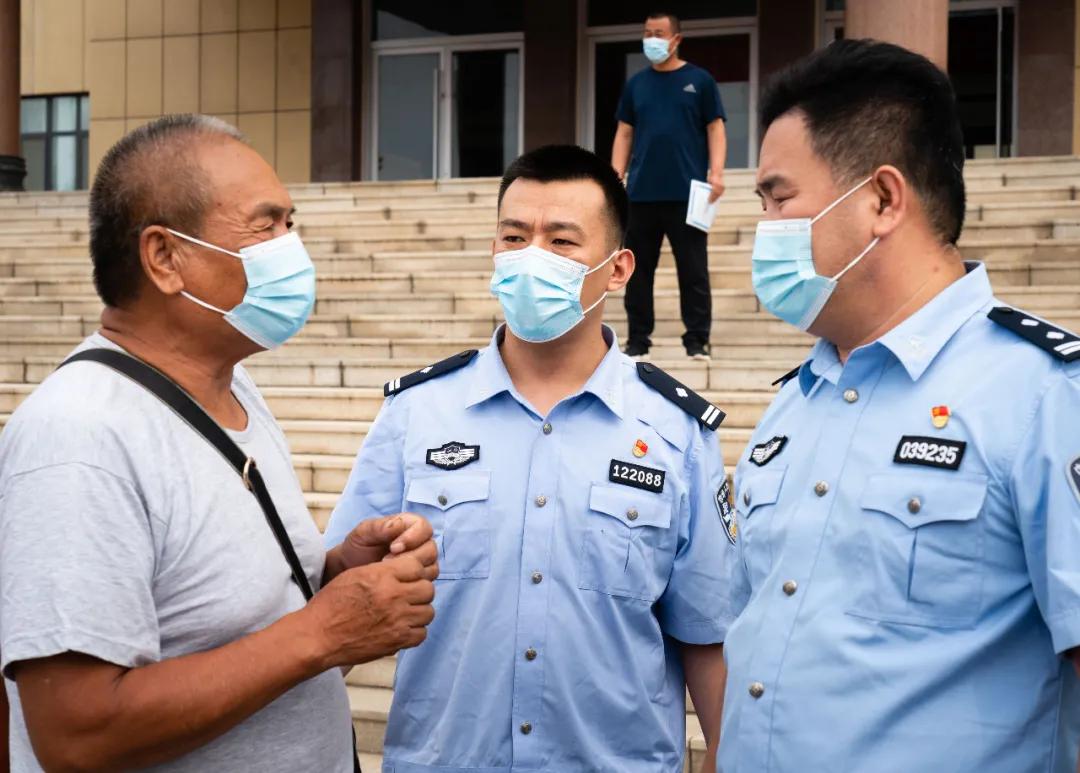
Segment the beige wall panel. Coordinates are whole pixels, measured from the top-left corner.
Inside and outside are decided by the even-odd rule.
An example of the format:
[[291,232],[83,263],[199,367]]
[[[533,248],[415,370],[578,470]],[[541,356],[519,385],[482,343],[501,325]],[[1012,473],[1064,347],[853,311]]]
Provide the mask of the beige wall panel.
[[238,22],[240,30],[272,30],[277,28],[277,15],[276,0],[239,0],[238,11]]
[[171,35],[194,34],[200,32],[200,0],[165,0],[163,18],[164,34]]
[[227,34],[205,35],[201,37],[200,77],[200,111],[206,113],[235,113],[237,108],[237,37],[235,33]]
[[89,150],[88,167],[91,179],[94,175],[102,157],[125,133],[125,121],[121,119],[106,119],[104,120],[92,120],[90,124],[89,141]]
[[238,115],[235,113],[218,113],[211,116],[225,122],[234,127],[236,127],[238,122]]
[[238,109],[242,112],[273,111],[275,107],[275,79],[276,33],[272,31],[239,32],[238,81]]
[[311,32],[310,28],[297,29],[283,30],[278,31],[277,79],[277,106],[279,110],[310,109],[310,96]]
[[127,116],[159,116],[162,112],[162,55],[163,51],[162,38],[131,39],[127,40],[127,79],[126,92]]
[[310,0],[278,0],[278,25],[282,28],[288,27],[311,26],[311,5]]
[[84,67],[84,9],[83,0],[36,0],[33,20],[34,36],[34,88],[37,93],[78,92],[83,91],[85,86]]
[[135,129],[155,119],[151,117],[130,117],[125,120],[125,132],[129,133]]
[[304,183],[310,181],[310,111],[277,112],[276,137],[276,170],[281,180],[286,183]]
[[86,40],[118,39],[126,36],[126,0],[86,0]]
[[88,43],[87,70],[87,86],[91,96],[90,101],[91,116],[95,119],[110,118],[123,118],[126,114],[125,93],[126,71],[126,41],[100,41]]
[[163,76],[163,113],[198,112],[200,108],[199,99],[200,48],[198,35],[164,37]]
[[227,32],[237,30],[237,0],[201,0],[200,9],[200,17],[201,29],[204,33]]
[[128,38],[139,37],[161,37],[163,29],[163,13],[162,0],[127,0],[127,34]]
[[274,165],[276,148],[275,144],[276,124],[275,112],[262,112],[260,113],[245,113],[239,115],[237,127],[243,132],[254,149],[270,164]]
[[33,80],[33,51],[34,47],[33,32],[34,27],[33,22],[34,5],[33,0],[21,0],[20,11],[21,16],[20,23],[20,89],[22,94],[32,94],[36,92]]

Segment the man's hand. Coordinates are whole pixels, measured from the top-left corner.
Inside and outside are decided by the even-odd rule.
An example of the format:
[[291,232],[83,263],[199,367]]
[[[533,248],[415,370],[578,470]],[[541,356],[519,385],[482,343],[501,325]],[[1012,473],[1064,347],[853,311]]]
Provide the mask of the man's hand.
[[431,541],[433,537],[432,525],[424,517],[411,513],[401,513],[397,515],[367,520],[361,523],[352,530],[341,545],[342,569],[349,569],[378,562],[390,555],[399,555],[416,549]]
[[711,192],[708,199],[709,205],[713,203],[725,193],[725,187],[722,171],[710,171],[707,176],[707,182],[711,188]]
[[436,544],[429,540],[415,550],[371,564],[345,570],[317,593],[307,606],[295,614],[304,617],[304,627],[314,636],[323,670],[338,666],[349,666],[374,660],[406,648],[418,646],[426,637],[426,627],[434,618],[433,600],[436,592],[432,581],[438,572]]

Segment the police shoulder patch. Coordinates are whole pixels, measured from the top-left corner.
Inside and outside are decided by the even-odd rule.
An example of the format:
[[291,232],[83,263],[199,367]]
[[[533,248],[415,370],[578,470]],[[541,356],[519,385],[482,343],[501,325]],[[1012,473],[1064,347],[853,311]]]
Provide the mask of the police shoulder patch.
[[725,529],[726,536],[731,544],[735,546],[737,539],[737,527],[735,511],[731,504],[729,484],[726,478],[715,494],[715,503],[720,517]]
[[726,416],[724,412],[656,366],[646,362],[638,362],[637,372],[642,381],[697,420],[705,429],[714,430],[718,428]]
[[1080,359],[1080,337],[1072,333],[1040,319],[1035,318],[1020,310],[1004,306],[996,307],[989,312],[988,318],[1066,363]]
[[388,397],[429,380],[453,371],[462,367],[470,362],[478,354],[478,350],[470,349],[414,372],[387,382],[384,386],[384,396]]
[[1079,502],[1080,500],[1080,455],[1069,463],[1067,473],[1072,489]]

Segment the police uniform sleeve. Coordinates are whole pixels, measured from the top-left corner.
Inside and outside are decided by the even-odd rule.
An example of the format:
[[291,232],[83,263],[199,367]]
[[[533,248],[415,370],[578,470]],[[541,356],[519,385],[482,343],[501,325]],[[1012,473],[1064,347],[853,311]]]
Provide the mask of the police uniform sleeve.
[[353,528],[362,521],[400,512],[404,486],[403,451],[406,411],[400,397],[390,396],[383,404],[360,449],[343,492],[331,515],[325,534],[325,543],[328,549],[341,543]]
[[1014,507],[1024,546],[1030,578],[1038,606],[1051,634],[1055,651],[1060,653],[1080,645],[1080,363],[1074,363],[1052,383],[1043,396],[1013,459],[1009,482]]
[[680,505],[680,523],[674,565],[666,588],[658,603],[658,615],[662,628],[667,635],[687,644],[712,644],[722,642],[738,610],[738,595],[733,596],[728,578],[738,555],[729,537],[725,522],[733,515],[728,500],[728,488],[720,447],[713,430],[699,427],[688,455],[687,472],[687,493]]

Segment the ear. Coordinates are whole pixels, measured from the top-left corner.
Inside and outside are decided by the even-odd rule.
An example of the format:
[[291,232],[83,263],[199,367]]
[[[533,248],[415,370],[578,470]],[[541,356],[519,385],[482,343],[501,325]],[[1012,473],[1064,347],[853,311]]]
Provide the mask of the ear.
[[143,271],[149,282],[157,288],[159,292],[165,295],[175,295],[185,288],[179,269],[179,265],[183,263],[183,258],[177,250],[177,240],[164,227],[155,225],[144,228],[139,237],[140,260]]
[[877,215],[871,232],[875,238],[882,238],[894,233],[910,216],[913,203],[913,192],[900,170],[890,165],[883,165],[875,171],[869,185],[878,198]]
[[626,285],[634,271],[636,264],[635,256],[631,250],[623,248],[612,258],[613,271],[608,281],[607,288],[607,292],[614,292],[622,289]]
[[671,39],[671,43],[669,45],[669,53],[674,53],[682,43],[683,37],[681,33],[675,33]]

